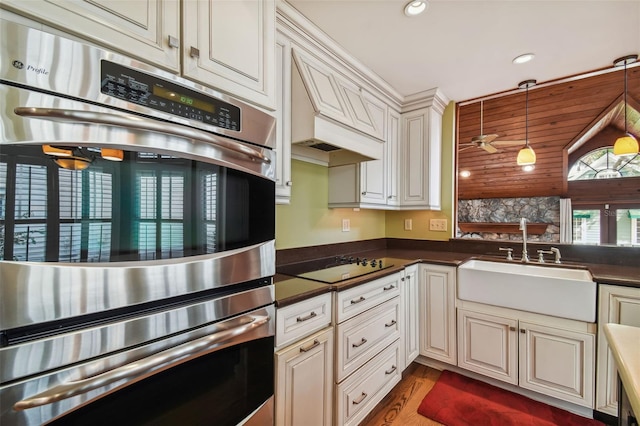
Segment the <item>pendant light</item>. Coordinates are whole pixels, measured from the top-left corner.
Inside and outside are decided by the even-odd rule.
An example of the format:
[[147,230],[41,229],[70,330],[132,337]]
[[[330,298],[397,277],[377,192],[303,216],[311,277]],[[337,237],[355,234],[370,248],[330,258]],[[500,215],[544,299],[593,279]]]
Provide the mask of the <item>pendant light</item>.
[[624,113],[625,135],[617,139],[614,144],[613,153],[616,155],[631,155],[639,153],[639,145],[636,139],[627,129],[627,65],[637,62],[638,55],[629,55],[624,57],[619,58],[614,61],[614,66],[624,66]]
[[517,165],[522,166],[532,165],[536,163],[536,155],[533,149],[529,146],[528,129],[528,91],[529,87],[534,87],[537,81],[532,79],[530,80],[526,80],[518,84],[519,89],[526,89],[525,112],[525,146],[518,152],[517,159]]

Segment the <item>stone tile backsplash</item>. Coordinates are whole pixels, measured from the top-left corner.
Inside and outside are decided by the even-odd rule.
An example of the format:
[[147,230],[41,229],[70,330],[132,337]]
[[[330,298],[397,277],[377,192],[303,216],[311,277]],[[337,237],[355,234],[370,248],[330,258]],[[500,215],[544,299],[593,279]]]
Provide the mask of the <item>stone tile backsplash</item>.
[[[541,235],[528,235],[528,241],[553,242],[559,242],[560,232],[560,208],[559,197],[533,197],[529,198],[506,198],[463,200],[458,200],[458,222],[506,223],[518,223],[523,216],[531,223],[547,223],[548,225],[545,233]],[[457,238],[464,238],[490,240],[503,240],[522,241],[522,233],[493,233],[481,232],[463,233],[458,227],[457,232]]]

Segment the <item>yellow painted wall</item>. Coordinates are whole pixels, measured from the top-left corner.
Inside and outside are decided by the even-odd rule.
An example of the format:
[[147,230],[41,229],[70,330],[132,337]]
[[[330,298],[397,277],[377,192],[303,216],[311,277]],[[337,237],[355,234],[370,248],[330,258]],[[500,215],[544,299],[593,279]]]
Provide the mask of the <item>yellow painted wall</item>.
[[[350,209],[328,209],[328,167],[296,160],[292,160],[292,188],[291,205],[276,205],[276,249],[283,249],[372,239],[385,237],[432,240],[447,240],[453,236],[452,226],[454,199],[454,139],[455,103],[451,102],[444,111],[442,135],[442,162],[441,211],[389,211],[361,209],[357,211]],[[430,218],[447,218],[448,232],[428,231]],[[404,231],[404,219],[413,219],[413,231]],[[351,231],[342,232],[342,219],[349,219]]]
[[[450,102],[443,114],[442,141],[441,188],[441,211],[408,210],[404,211],[389,211],[386,215],[386,238],[398,238],[445,241],[454,236],[453,221],[454,198],[455,158],[455,102]],[[447,232],[429,231],[429,222],[431,218],[438,219],[447,219]],[[408,231],[404,229],[405,219],[412,219],[412,230]]]
[[[296,160],[292,160],[292,185],[291,205],[276,205],[276,248],[281,249],[374,239],[385,237],[385,211],[361,209],[357,211],[345,208],[335,209],[328,209],[328,167]],[[350,232],[342,232],[342,219],[350,219]]]

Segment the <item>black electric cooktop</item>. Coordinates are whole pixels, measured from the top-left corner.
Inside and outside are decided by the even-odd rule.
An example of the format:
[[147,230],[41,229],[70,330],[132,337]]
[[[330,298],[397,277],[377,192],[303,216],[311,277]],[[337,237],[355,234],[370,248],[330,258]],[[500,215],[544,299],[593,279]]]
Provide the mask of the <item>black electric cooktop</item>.
[[328,284],[331,284],[373,273],[395,266],[397,259],[386,258],[374,259],[347,257],[335,257],[337,258],[312,261],[299,264],[285,266],[278,269],[278,273],[316,281]]

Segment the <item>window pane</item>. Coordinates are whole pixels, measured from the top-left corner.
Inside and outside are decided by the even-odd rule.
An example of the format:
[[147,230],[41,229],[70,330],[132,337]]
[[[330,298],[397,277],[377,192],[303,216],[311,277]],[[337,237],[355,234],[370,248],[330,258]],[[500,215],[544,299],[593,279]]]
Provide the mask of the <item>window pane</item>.
[[573,242],[581,244],[600,244],[600,210],[573,210]]
[[637,219],[633,218],[630,209],[616,209],[616,224],[617,228],[616,242],[618,246],[635,246],[640,245],[638,242],[638,238]]
[[33,224],[35,225],[16,225],[14,235],[14,255],[13,260],[20,261],[36,261],[41,262],[45,261],[46,241],[46,232],[45,225]]

